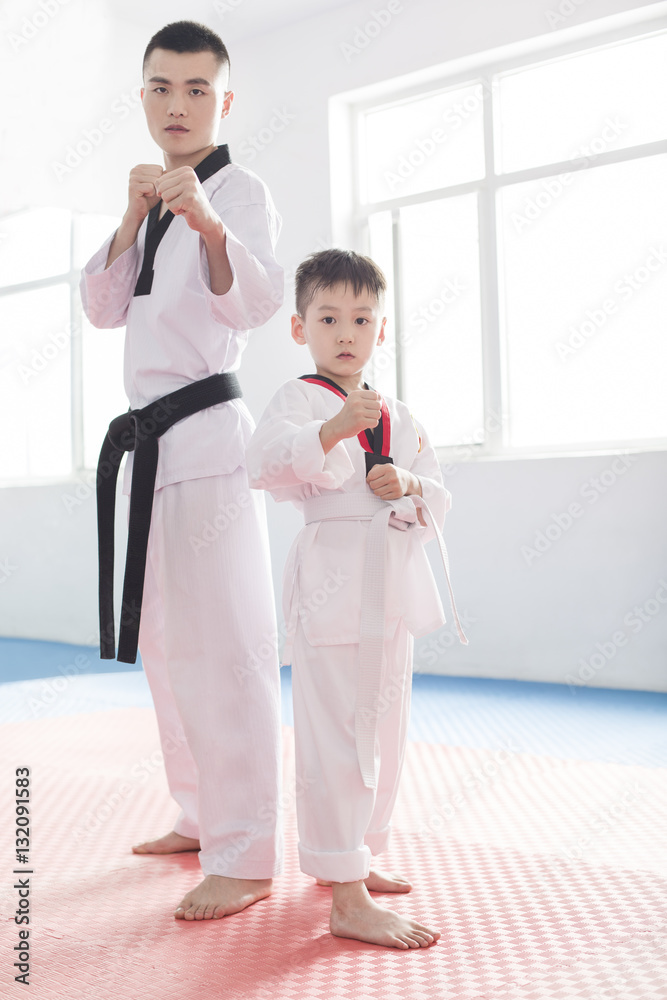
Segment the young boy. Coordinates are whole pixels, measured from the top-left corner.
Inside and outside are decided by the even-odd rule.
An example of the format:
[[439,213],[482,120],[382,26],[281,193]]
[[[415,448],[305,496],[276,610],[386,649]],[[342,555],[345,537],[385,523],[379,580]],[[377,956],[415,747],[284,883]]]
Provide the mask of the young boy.
[[370,868],[370,858],[386,849],[407,736],[413,636],[425,634],[444,623],[442,607],[423,545],[443,521],[449,501],[434,452],[424,431],[403,403],[380,395],[364,383],[363,369],[384,337],[384,275],[369,258],[335,248],[312,255],[297,269],[292,339],[310,349],[316,373],[285,383],[268,405],[246,451],[251,486],[269,490],[276,500],[290,500],[304,513],[306,524],[293,545],[285,570],[283,599],[287,634],[283,663],[292,663],[300,862],[303,872],[332,887],[331,933],[396,948],[428,947],[440,933],[377,905],[367,891],[408,892],[408,881]]
[[249,330],[264,323],[282,302],[283,273],[273,254],[281,222],[265,186],[251,171],[230,162],[227,146],[217,146],[217,129],[232,107],[227,49],[217,35],[202,25],[185,21],[167,25],[151,39],[144,55],[142,100],[149,131],[164,154],[164,166],[143,163],[130,172],[128,205],[120,226],[84,268],[81,287],[84,309],[95,327],[125,327],[125,386],[133,411],[112,422],[98,468],[102,656],[115,656],[112,594],[114,481],[123,451],[131,450],[123,491],[130,494],[129,537],[118,659],[135,662],[137,638],[156,709],[170,790],[182,810],[172,833],[133,848],[139,854],[164,854],[197,849],[205,879],[181,901],[175,916],[187,919],[220,918],[267,896],[281,863],[279,817],[279,673],[277,656],[265,652],[275,645],[276,629],[263,498],[248,489],[244,449],[254,427],[235,378]]

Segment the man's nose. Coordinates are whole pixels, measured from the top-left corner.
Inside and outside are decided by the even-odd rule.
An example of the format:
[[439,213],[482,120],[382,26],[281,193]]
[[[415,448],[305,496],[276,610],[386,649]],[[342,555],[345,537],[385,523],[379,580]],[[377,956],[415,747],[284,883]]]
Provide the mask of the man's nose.
[[183,99],[176,95],[172,95],[168,110],[168,114],[175,117],[181,117],[187,115]]

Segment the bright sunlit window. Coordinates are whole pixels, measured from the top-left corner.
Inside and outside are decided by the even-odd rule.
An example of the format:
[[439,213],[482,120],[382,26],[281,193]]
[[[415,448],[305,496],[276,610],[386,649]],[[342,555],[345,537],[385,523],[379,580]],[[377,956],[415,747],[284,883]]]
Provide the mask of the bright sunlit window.
[[64,209],[42,208],[15,213],[0,220],[0,419],[6,431],[0,437],[0,480],[6,483],[69,478],[81,470],[95,468],[103,436],[110,419],[127,407],[122,378],[123,329],[104,331],[91,328],[82,315],[79,293],[80,269],[119,222],[108,216],[75,215]]
[[355,219],[363,243],[388,274],[390,334],[370,374],[377,388],[400,396],[425,422],[437,447],[490,455],[658,447],[667,443],[667,240],[664,235],[667,210],[667,31],[618,38],[592,48],[590,40],[542,57],[489,66],[482,72],[385,101],[356,105]]

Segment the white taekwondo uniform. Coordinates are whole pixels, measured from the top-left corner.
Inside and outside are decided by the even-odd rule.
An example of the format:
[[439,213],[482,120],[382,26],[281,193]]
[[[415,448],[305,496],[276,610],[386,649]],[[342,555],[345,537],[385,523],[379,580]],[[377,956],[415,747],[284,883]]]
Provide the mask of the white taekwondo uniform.
[[[375,774],[365,781],[355,733],[363,607],[369,596],[363,589],[365,557],[370,528],[369,518],[355,518],[354,507],[360,498],[385,509],[388,505],[374,497],[366,481],[365,453],[356,436],[340,442],[325,456],[319,437],[321,425],[340,410],[344,401],[327,387],[298,379],[285,383],[269,403],[247,448],[247,464],[251,486],[268,490],[277,501],[290,500],[310,520],[297,536],[288,558],[283,581],[283,605],[287,633],[282,662],[292,663],[300,861],[303,872],[332,881],[355,881],[368,876],[371,855],[387,849],[392,814],[405,748],[409,711],[413,637],[430,632],[445,623],[443,609],[423,543],[435,534],[431,527],[400,523],[393,517],[381,538],[386,560],[384,570],[385,597],[378,652],[382,670],[375,675],[373,698],[377,721],[370,755]],[[402,402],[385,398],[390,420],[391,456],[395,465],[411,471],[420,479],[423,495],[437,524],[442,526],[450,498],[443,485],[439,465],[426,434]],[[411,496],[392,504],[399,511],[416,512]],[[315,505],[333,506],[333,520],[320,520]],[[349,501],[351,514],[335,515],[336,507]]]
[[[263,497],[248,488],[244,450],[253,428],[252,418],[240,398],[195,413],[170,428],[159,440],[159,457],[148,548],[139,647],[155,704],[170,791],[182,810],[174,828],[182,835],[201,838],[200,861],[205,874],[264,879],[280,872],[282,847],[279,817],[280,702],[275,615]],[[132,408],[140,408],[176,389],[216,373],[237,371],[249,329],[262,325],[278,308],[283,298],[283,272],[273,254],[281,223],[263,181],[246,168],[229,163],[203,180],[204,190],[223,222],[234,283],[225,295],[212,294],[205,244],[181,216],[173,217],[157,248],[151,293],[134,294],[144,255],[147,223],[142,224],[136,242],[105,270],[111,236],[85,267],[80,285],[85,312],[97,328],[126,327],[124,385]],[[125,472],[124,493],[130,493],[132,454]]]

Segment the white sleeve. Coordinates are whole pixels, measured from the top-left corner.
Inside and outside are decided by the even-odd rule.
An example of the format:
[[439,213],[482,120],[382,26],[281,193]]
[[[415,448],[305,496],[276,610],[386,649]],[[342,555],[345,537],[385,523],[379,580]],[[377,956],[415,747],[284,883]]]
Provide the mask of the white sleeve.
[[94,327],[104,329],[120,327],[125,325],[128,308],[134,293],[139,270],[140,258],[137,246],[137,240],[106,269],[106,263],[110,247],[114,237],[115,231],[83,268],[80,284],[80,291],[84,312]]
[[[274,250],[281,226],[281,220],[264,185],[257,179],[251,190],[253,201],[228,207],[219,212],[226,231],[226,248],[233,276],[232,286],[225,294],[217,295],[211,291],[208,258],[203,239],[199,239],[199,278],[213,319],[233,330],[253,329],[262,325],[278,310],[284,298],[284,271],[275,259]],[[210,203],[217,210],[215,192]]]
[[276,500],[298,499],[308,494],[301,489],[306,484],[327,490],[338,489],[354,472],[354,466],[342,441],[324,455],[319,434],[324,420],[314,419],[307,394],[296,379],[281,387],[266,408],[248,445],[246,456],[250,484],[253,488],[269,490]]
[[[451,505],[451,495],[444,485],[440,466],[434,449],[422,424],[412,418],[420,440],[420,448],[409,470],[419,479],[422,487],[422,496],[432,513],[435,521],[441,530],[444,526],[445,516]],[[424,543],[435,537],[432,530],[429,526],[424,532],[422,539]]]

